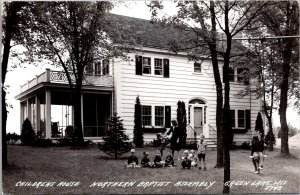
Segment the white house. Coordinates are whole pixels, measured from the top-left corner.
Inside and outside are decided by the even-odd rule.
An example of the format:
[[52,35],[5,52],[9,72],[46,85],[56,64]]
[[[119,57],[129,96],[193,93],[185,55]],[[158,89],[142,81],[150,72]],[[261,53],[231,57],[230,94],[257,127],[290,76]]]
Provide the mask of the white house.
[[[116,58],[96,63],[88,68],[82,91],[82,111],[83,131],[85,139],[91,139],[100,140],[107,130],[105,120],[115,112],[122,117],[128,135],[133,138],[134,114],[135,97],[139,96],[142,106],[142,121],[145,128],[144,136],[146,141],[153,140],[156,132],[161,131],[164,127],[169,128],[172,120],[176,119],[178,100],[185,102],[187,113],[187,137],[191,138],[202,133],[211,140],[216,140],[216,94],[213,71],[210,60],[199,62],[189,61],[186,53],[174,54],[167,49],[170,38],[179,35],[166,29],[156,27],[146,20],[122,16],[136,32],[137,39],[139,44],[135,52],[128,54],[130,60],[126,61]],[[31,120],[36,131],[43,130],[46,138],[54,138],[68,135],[73,126],[73,112],[69,87],[64,72],[48,70],[21,87],[21,93],[16,97],[21,103],[21,123],[27,117]],[[230,101],[232,113],[232,121],[235,134],[234,141],[239,142],[249,141],[254,129],[257,113],[261,111],[261,100],[249,95],[239,98],[235,96],[240,90],[244,89],[249,82],[237,75],[245,69],[237,67],[230,68],[231,82]],[[57,112],[53,112],[55,105],[61,114],[63,119],[54,119]],[[222,64],[220,60],[220,72],[222,72]]]

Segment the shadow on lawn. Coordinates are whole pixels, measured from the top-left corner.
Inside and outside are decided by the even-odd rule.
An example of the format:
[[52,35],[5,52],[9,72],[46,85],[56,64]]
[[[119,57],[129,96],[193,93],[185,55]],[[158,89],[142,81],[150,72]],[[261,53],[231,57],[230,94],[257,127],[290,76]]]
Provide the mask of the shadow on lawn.
[[104,160],[127,160],[129,156],[120,156],[116,159],[112,156],[105,155],[101,155],[97,157],[97,159]]

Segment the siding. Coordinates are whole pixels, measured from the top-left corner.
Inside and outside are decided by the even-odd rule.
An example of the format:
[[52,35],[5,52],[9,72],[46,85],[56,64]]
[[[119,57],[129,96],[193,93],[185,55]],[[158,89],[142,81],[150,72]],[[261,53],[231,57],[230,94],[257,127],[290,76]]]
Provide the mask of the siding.
[[[135,75],[135,54],[129,54],[130,61],[114,60],[114,66],[116,110],[123,119],[124,125],[127,130],[128,135],[132,138],[134,122],[134,105],[138,94],[143,105],[171,106],[171,120],[176,119],[177,102],[180,100],[185,102],[186,105],[188,105],[189,100],[196,97],[205,99],[207,103],[207,123],[216,129],[215,117],[216,103],[216,93],[212,66],[209,60],[202,63],[202,74],[194,73],[194,63],[187,60],[187,58],[180,56],[172,56],[148,52],[144,52],[143,57],[151,57],[151,64],[154,64],[154,58],[168,58],[170,61],[169,65],[170,76],[168,79],[161,76],[149,75]],[[256,116],[259,110],[259,101],[252,98],[251,104],[250,106],[250,97],[246,96],[242,98],[238,98],[234,96],[238,91],[243,89],[246,85],[240,84],[232,83],[230,96],[232,109],[250,109],[251,105],[251,127],[253,129],[255,124]],[[241,134],[237,134],[234,139],[241,140],[247,140],[251,136],[251,132]],[[210,131],[210,138],[216,139],[216,131]],[[155,135],[146,133],[145,138],[149,138],[148,135],[152,139]],[[220,74],[222,71],[222,64],[220,64]]]

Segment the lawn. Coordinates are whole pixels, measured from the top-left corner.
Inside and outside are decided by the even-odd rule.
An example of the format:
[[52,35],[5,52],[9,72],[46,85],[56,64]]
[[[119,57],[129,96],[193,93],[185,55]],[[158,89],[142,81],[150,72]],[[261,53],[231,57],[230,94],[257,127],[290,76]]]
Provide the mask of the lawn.
[[[96,148],[92,148],[79,150],[74,150],[67,147],[34,148],[25,146],[9,145],[8,150],[9,168],[3,174],[3,182],[4,192],[18,194],[92,194],[120,193],[133,194],[131,193],[160,194],[164,193],[173,194],[209,194],[222,193],[223,177],[223,169],[214,169],[213,167],[216,161],[216,151],[208,151],[207,156],[207,169],[206,171],[193,168],[189,170],[184,170],[179,166],[171,168],[126,168],[125,165],[129,154],[125,154],[118,160],[114,160],[107,156]],[[300,157],[299,150],[290,150],[294,157],[290,158],[283,158],[278,156],[279,148],[272,152],[267,152],[268,157],[265,162],[262,174],[258,175],[252,173],[253,167],[249,157],[249,151],[245,150],[236,150],[231,152],[231,180],[243,184],[238,186],[234,185],[231,188],[231,193],[299,193]],[[23,182],[56,182],[47,187],[18,186]],[[106,187],[97,186],[91,187],[94,182],[127,182],[114,187],[110,186]],[[150,148],[136,149],[137,156],[141,159],[142,152],[147,150],[152,158],[152,160],[156,149]],[[142,182],[170,182],[157,186],[142,186]],[[61,182],[74,182],[72,186],[58,186]],[[193,186],[175,186],[179,182],[193,182],[191,183],[180,183],[186,185],[195,185]],[[257,184],[262,181],[267,181],[264,186]],[[276,181],[280,185],[274,185]],[[129,187],[129,182],[133,182]]]

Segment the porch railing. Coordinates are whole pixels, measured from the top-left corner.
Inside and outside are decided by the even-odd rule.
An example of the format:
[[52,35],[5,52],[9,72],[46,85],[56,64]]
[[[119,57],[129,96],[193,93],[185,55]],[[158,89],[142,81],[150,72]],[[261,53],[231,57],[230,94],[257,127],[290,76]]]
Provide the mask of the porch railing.
[[[60,83],[68,83],[67,75],[62,71],[55,71],[48,69],[46,69],[46,71],[32,79],[32,80],[27,81],[27,83],[23,85],[21,85],[21,92],[23,92],[33,87],[38,84],[43,82]],[[83,83],[83,85],[90,85],[99,86],[112,87],[113,85],[113,80],[112,76],[108,75],[100,75],[88,74],[84,74]],[[71,78],[72,82],[76,83],[75,82],[75,78],[73,73],[70,73]]]

